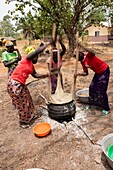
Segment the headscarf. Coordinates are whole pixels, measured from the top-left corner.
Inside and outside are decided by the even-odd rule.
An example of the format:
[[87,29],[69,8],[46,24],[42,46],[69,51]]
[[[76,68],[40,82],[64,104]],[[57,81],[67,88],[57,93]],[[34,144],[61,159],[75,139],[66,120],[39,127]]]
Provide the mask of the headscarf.
[[7,39],[3,39],[3,43],[5,44],[8,40]]
[[14,46],[13,42],[9,41],[6,41],[5,46],[7,47]]
[[35,51],[36,50],[32,47],[27,47],[25,50],[26,54],[28,54]]
[[54,52],[58,52],[58,50],[55,46],[52,50]]

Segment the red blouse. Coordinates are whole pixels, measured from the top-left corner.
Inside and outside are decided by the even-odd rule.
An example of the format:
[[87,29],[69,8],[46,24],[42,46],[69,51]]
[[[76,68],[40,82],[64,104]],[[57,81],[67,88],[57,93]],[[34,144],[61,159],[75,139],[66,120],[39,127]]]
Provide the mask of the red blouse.
[[19,64],[15,69],[10,77],[10,78],[15,80],[23,84],[25,84],[27,79],[27,78],[30,76],[28,75],[33,73],[33,69],[34,67],[32,61],[33,60],[27,60],[27,59],[25,56],[20,62]]
[[82,61],[81,62],[84,72],[86,72],[88,69],[89,68],[95,72],[95,73],[100,74],[102,73],[107,69],[108,65],[103,61],[96,56],[92,56],[94,57],[90,56],[90,53],[87,53],[84,60]]

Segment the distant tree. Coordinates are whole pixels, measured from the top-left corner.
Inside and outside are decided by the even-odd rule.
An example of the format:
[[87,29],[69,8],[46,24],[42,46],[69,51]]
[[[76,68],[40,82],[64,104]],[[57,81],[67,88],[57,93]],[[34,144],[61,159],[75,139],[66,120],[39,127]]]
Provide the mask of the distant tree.
[[36,32],[34,24],[35,23],[35,19],[32,15],[30,11],[25,15],[23,16],[25,17],[21,17],[21,18],[17,16],[16,15],[14,19],[16,20],[17,31],[18,30],[23,30],[24,39],[25,38],[29,38],[33,39],[33,37],[35,37]]
[[[13,18],[15,21],[16,19],[16,24],[17,30],[23,30],[24,39],[25,38],[29,38],[33,39],[44,38],[44,36],[47,36],[51,34],[51,31],[53,23],[52,24],[50,18],[48,18],[44,12],[40,11],[38,12],[38,16],[37,14],[33,15],[30,10],[28,13],[23,15],[24,16],[19,17],[19,15],[15,15]],[[11,15],[13,13],[12,11]]]
[[6,37],[11,36],[15,36],[16,34],[14,26],[11,24],[10,16],[8,15],[7,15],[3,17],[3,19],[0,23],[0,36],[5,36]]
[[112,10],[109,10],[109,16],[111,20],[111,24],[113,28],[113,7]]

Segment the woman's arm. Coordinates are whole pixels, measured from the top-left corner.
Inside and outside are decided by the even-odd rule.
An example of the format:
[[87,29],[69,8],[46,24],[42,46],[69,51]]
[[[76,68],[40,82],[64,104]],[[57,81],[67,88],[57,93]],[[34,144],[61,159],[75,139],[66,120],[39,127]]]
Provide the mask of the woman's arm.
[[15,63],[18,63],[18,58],[16,59],[15,60],[10,62],[6,61],[3,61],[4,66],[6,67],[10,66]]
[[88,71],[80,73],[78,73],[77,76],[87,76],[88,75]]
[[66,51],[66,47],[65,46],[62,42],[59,36],[58,35],[58,40],[62,48],[62,50],[60,54],[60,56],[63,56],[64,55]]
[[79,46],[84,50],[87,52],[89,52],[92,57],[95,56],[95,55],[94,51],[90,49],[85,47],[79,43]]
[[21,60],[21,54],[20,54],[18,49],[14,49],[14,51],[17,51],[18,57],[14,60],[10,62],[8,62],[6,58],[7,58],[3,52],[2,56],[4,60],[3,63],[5,67],[8,67],[15,63],[19,63],[17,62]]
[[31,60],[36,57],[38,57],[38,53],[39,55],[45,48],[51,44],[52,44],[53,41],[52,40],[46,44],[42,46],[41,46],[33,52],[27,55],[27,59],[30,60]]
[[86,71],[86,72],[74,74],[74,77],[77,78],[79,76],[87,76],[88,75],[88,71]]
[[16,51],[18,55],[18,60],[19,62],[22,58],[22,57],[18,49],[14,49],[14,51]]
[[41,75],[43,74],[38,74],[34,68],[32,75],[31,73],[31,75],[35,78],[44,78],[48,77],[48,74],[47,74],[43,75],[45,74]]

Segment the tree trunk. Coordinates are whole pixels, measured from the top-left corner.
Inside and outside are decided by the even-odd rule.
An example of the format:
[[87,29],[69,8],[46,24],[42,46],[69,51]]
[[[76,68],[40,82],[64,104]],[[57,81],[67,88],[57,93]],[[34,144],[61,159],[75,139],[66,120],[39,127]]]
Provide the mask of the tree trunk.
[[66,31],[66,33],[69,43],[68,41],[69,45],[68,43],[69,47],[69,55],[72,56],[73,56],[73,53],[76,46],[76,33],[73,33],[73,31]]

